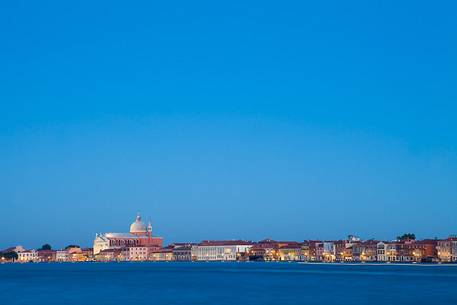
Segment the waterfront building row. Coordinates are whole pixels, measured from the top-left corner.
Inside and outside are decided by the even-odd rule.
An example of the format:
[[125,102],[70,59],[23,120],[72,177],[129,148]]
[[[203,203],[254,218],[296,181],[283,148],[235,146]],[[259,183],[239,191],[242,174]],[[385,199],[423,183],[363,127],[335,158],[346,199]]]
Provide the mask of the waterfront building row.
[[291,241],[278,241],[267,239],[257,242],[241,240],[203,241],[199,243],[176,243],[163,248],[156,245],[133,245],[109,247],[95,253],[95,249],[74,247],[61,250],[27,250],[19,248],[8,251],[17,251],[17,262],[73,262],[96,261],[282,261],[327,262],[380,262],[403,263],[428,262],[439,262],[448,263],[457,262],[457,237],[451,237],[447,239],[407,240],[382,241],[372,240],[363,241],[354,237],[350,237],[344,240],[329,241],[307,240],[301,242]]
[[353,237],[344,240],[330,241],[308,240],[302,242],[290,241],[278,241],[267,239],[257,242],[240,240],[206,241],[199,243],[173,244],[161,249],[144,246],[137,246],[120,249],[105,250],[95,256],[95,260],[106,261],[112,260],[127,261],[293,261],[316,262],[387,262],[396,263],[443,262],[448,263],[457,261],[457,238],[453,237],[445,240],[430,239],[426,240],[406,240],[382,241],[372,240],[362,241]]
[[342,240],[278,241],[267,239],[256,242],[241,240],[206,240],[199,243],[175,243],[163,248],[163,238],[153,236],[151,222],[146,226],[142,221],[141,216],[137,215],[136,219],[130,226],[129,233],[102,233],[96,234],[92,248],[82,249],[76,246],[70,246],[62,250],[52,250],[48,247],[38,250],[26,250],[22,247],[10,248],[0,252],[2,260],[11,258],[20,262],[71,262],[94,261],[294,261],[329,262],[457,262],[457,238],[416,240],[414,234],[407,234],[402,237],[392,241],[368,240],[362,241],[358,237],[351,235]]
[[30,250],[17,251],[17,261],[20,262],[82,262],[89,261],[93,260],[93,248],[68,247],[68,248],[60,250],[41,249],[37,250],[34,249]]

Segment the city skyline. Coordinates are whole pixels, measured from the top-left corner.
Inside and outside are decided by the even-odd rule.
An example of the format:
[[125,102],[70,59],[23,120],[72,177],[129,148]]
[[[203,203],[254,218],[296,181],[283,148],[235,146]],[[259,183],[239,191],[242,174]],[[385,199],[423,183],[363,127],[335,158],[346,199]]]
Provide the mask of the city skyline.
[[33,249],[17,245],[0,250],[0,263],[55,262],[136,262],[141,261],[170,262],[249,261],[261,262],[270,261],[345,263],[365,263],[369,262],[384,263],[457,263],[457,235],[439,239],[418,239],[414,233],[402,233],[392,240],[362,239],[355,235],[349,235],[345,238],[330,240],[315,239],[293,240],[276,240],[268,238],[257,241],[241,239],[203,240],[199,242],[175,242],[164,244],[164,239],[154,234],[152,223],[143,221],[139,212],[130,226],[128,231],[96,233],[92,247],[86,247],[73,243],[57,249],[47,243],[38,248]]
[[90,245],[94,232],[123,231],[123,226],[138,210],[157,227],[157,233],[169,241],[243,238],[257,241],[264,238],[300,240],[307,238],[336,239],[351,233],[367,238],[389,239],[401,232],[414,232],[418,237],[431,238],[456,234],[457,196],[457,90],[457,33],[456,4],[434,5],[424,1],[404,2],[331,1],[324,3],[293,2],[287,5],[265,1],[218,3],[163,2],[132,5],[111,2],[39,3],[9,2],[0,9],[0,86],[0,219],[2,226],[0,245],[22,244],[36,248],[44,242],[63,247],[69,240]]

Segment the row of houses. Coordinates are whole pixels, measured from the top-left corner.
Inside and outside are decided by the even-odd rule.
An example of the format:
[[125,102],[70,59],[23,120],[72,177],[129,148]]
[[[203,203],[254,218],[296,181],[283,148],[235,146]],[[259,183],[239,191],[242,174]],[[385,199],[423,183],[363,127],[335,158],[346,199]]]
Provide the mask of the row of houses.
[[404,262],[457,262],[457,237],[450,237],[446,239],[435,239],[417,240],[409,238],[391,241],[366,240],[362,242],[358,237],[350,236],[346,239],[331,241],[314,240],[296,241],[278,241],[267,239],[256,242],[240,240],[203,241],[199,243],[175,243],[163,248],[152,245],[137,245],[107,248],[95,253],[92,248],[82,249],[78,247],[72,247],[62,250],[31,250],[19,249],[17,255],[17,262],[61,262],[110,261],[299,261],[322,262],[391,262],[395,263]]
[[82,262],[89,261],[93,260],[93,249],[91,248],[70,247],[65,249],[59,250],[44,249],[36,250],[26,250],[17,252],[17,261],[20,262]]
[[227,241],[204,241],[200,243],[176,243],[162,248],[143,246],[137,246],[120,248],[106,249],[102,250],[94,257],[96,261],[185,261],[233,261],[240,260],[247,254],[249,250],[255,243],[249,241],[237,240],[231,240]]
[[267,239],[257,242],[238,240],[212,241],[204,241],[200,243],[174,244],[158,249],[153,247],[141,246],[113,249],[105,249],[93,258],[98,261],[232,261],[304,261],[327,262],[457,262],[457,237],[453,237],[443,240],[434,239],[420,240],[411,239],[390,241],[384,241],[370,240],[362,241],[353,235],[344,240],[331,241],[307,240],[302,242],[290,241],[278,241]]

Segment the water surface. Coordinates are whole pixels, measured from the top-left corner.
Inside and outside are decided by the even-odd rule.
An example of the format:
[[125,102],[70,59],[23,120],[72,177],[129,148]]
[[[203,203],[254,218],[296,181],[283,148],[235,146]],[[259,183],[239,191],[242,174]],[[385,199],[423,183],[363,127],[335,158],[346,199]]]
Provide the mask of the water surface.
[[251,305],[264,304],[302,304],[317,305],[342,304],[346,305],[359,304],[370,305],[401,304],[453,305],[457,304],[457,266],[431,265],[363,265],[272,263],[107,263],[47,264],[8,264],[0,265],[0,303],[10,305],[22,304],[26,305],[43,304],[49,305],[76,304],[80,305],[103,304],[247,304]]

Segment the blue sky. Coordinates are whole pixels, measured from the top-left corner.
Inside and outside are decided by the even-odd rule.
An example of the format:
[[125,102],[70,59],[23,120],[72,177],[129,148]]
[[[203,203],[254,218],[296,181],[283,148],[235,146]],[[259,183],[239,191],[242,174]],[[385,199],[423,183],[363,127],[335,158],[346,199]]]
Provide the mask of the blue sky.
[[259,239],[266,237],[279,239],[340,238],[353,233],[365,238],[391,239],[403,232],[414,232],[420,237],[444,237],[457,231],[457,56],[457,7],[452,0],[432,4],[427,1],[323,1],[318,3],[258,1],[202,2],[174,1],[165,3],[108,1],[48,2],[16,1],[0,3],[0,197],[2,230],[0,248],[17,244],[35,248],[46,241],[59,248],[73,242],[90,246],[95,232],[126,231],[138,211],[152,220],[155,233],[164,237],[166,242],[232,238]]

